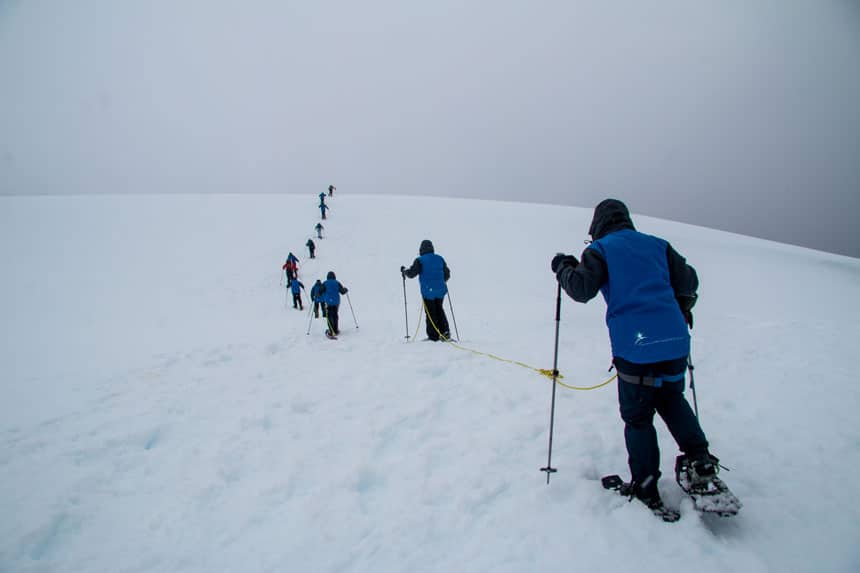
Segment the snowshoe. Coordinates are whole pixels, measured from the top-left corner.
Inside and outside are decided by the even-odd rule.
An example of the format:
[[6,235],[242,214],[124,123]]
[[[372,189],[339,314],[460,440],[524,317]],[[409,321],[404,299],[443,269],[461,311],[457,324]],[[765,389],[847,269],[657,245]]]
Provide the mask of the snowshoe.
[[332,340],[337,340],[337,336],[335,334],[334,335],[330,329],[326,329],[325,333],[326,337]]
[[736,515],[742,506],[740,500],[730,491],[728,487],[717,475],[719,471],[719,459],[711,455],[707,458],[694,460],[683,454],[676,457],[675,471],[676,479],[678,484],[685,493],[690,496],[696,509],[701,512],[715,514],[722,517],[727,517]]
[[659,495],[655,493],[649,496],[641,496],[641,490],[636,484],[625,482],[617,475],[610,475],[602,478],[602,484],[605,489],[614,491],[623,496],[628,497],[628,501],[632,501],[634,498],[639,500],[651,510],[653,514],[661,519],[665,522],[677,522],[680,518],[680,513],[664,505]]

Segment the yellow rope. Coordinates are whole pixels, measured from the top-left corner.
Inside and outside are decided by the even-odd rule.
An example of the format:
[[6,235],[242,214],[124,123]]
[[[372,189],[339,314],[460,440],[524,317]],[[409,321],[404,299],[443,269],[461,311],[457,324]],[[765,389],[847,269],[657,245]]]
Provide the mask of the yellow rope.
[[[440,337],[441,340],[458,349],[470,352],[474,354],[488,357],[495,360],[520,366],[524,368],[529,369],[553,380],[562,387],[572,390],[588,391],[597,389],[607,385],[617,378],[617,374],[602,383],[593,386],[585,387],[571,386],[560,381],[563,377],[559,372],[554,378],[552,369],[542,369],[536,368],[522,362],[504,358],[491,354],[471,349],[455,343],[441,333],[430,315],[425,303],[422,298],[422,303],[427,319]],[[416,328],[415,337],[417,335],[421,320],[421,314],[419,311],[419,320]]]

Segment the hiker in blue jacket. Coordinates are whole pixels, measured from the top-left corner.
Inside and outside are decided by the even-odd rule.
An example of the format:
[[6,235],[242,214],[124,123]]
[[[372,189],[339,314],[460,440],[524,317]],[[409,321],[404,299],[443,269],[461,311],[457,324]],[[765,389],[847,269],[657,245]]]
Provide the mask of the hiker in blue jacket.
[[420,245],[419,250],[419,255],[408,270],[404,265],[400,269],[403,276],[410,278],[418,276],[427,319],[426,330],[428,338],[434,341],[450,339],[449,325],[443,306],[444,298],[448,292],[446,283],[450,277],[450,271],[443,257],[435,253],[432,241],[424,239]]
[[313,303],[313,313],[315,318],[319,318],[319,311],[321,307],[323,317],[326,317],[326,307],[325,303],[322,299],[321,291],[323,286],[321,281],[318,278],[316,282],[312,287],[310,291],[310,296]]
[[303,310],[303,306],[301,296],[301,289],[305,288],[303,284],[297,279],[293,279],[290,287],[293,298],[293,309],[298,308],[299,310]]
[[321,219],[325,220],[326,218],[326,212],[329,208],[327,204],[322,203],[318,206],[321,212]]
[[601,291],[607,303],[606,321],[609,331],[614,365],[618,374],[618,390],[621,416],[625,424],[625,439],[632,478],[631,491],[651,509],[662,506],[657,486],[660,475],[658,442],[653,420],[655,412],[660,414],[680,448],[691,461],[691,467],[699,479],[707,481],[717,473],[718,467],[708,449],[708,442],[693,411],[683,395],[690,345],[691,310],[697,298],[698,278],[695,270],[665,240],[636,231],[625,204],[615,199],[606,199],[596,206],[589,233],[593,240],[581,255],[581,262],[571,255],[557,255],[552,259],[551,268],[561,286],[570,297],[579,302],[587,302]]
[[336,336],[340,333],[338,321],[338,313],[341,294],[345,294],[349,291],[337,280],[334,271],[327,272],[327,280],[323,283],[320,291],[319,291],[326,306],[326,311],[329,327],[326,331],[326,335],[330,337]]
[[325,199],[326,195],[325,192],[321,192],[319,195],[320,201],[320,205],[326,204],[325,203]]

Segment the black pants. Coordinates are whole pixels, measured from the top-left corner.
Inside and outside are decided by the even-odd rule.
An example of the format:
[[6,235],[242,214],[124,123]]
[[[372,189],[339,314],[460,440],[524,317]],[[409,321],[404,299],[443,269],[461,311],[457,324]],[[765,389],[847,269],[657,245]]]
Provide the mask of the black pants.
[[[656,481],[660,476],[660,455],[656,432],[653,423],[655,411],[663,419],[681,451],[694,458],[708,453],[708,443],[695,415],[683,394],[685,383],[683,379],[676,382],[663,382],[661,387],[646,386],[618,380],[620,412],[625,424],[625,441],[628,453],[628,461],[633,481],[641,484],[648,476],[654,476],[653,486],[656,490]],[[658,376],[684,373],[687,358],[652,364],[635,364],[616,358],[615,363],[620,372],[637,376]]]
[[319,318],[319,310],[321,306],[322,312],[322,316],[326,318],[326,306],[324,302],[318,301],[314,301],[313,306],[313,311],[315,318]]
[[301,295],[300,293],[296,293],[294,294],[293,295],[293,307],[296,308],[303,310]]
[[440,332],[446,339],[450,338],[449,326],[443,304],[444,298],[436,299],[424,299],[424,303],[426,308],[426,316],[427,320],[426,329],[428,339],[436,341],[440,339]]
[[312,259],[315,258],[314,252],[316,251],[312,248],[310,248],[309,251],[310,254],[309,257],[310,258]]
[[339,334],[338,315],[338,311],[339,305],[326,305],[326,311],[329,328],[334,335]]

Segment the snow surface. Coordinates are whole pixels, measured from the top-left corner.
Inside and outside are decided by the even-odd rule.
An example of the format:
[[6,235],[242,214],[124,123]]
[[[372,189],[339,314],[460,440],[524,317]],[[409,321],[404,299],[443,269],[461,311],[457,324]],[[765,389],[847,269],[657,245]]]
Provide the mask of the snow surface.
[[[850,359],[860,338],[860,260],[644,217],[634,217],[639,230],[664,236],[697,268],[701,281],[693,350],[700,417],[715,454],[732,470],[722,476],[746,505],[735,519],[706,518],[697,514],[671,478],[676,447],[660,421],[657,425],[663,451],[661,493],[683,516],[677,524],[663,524],[640,505],[601,490],[600,475],[628,472],[614,384],[591,392],[558,389],[551,484],[538,469],[546,464],[551,382],[533,371],[438,343],[407,342],[400,266],[412,263],[421,239],[431,238],[452,269],[451,294],[462,345],[541,368],[552,367],[556,284],[548,266],[555,251],[580,252],[591,215],[590,209],[470,200],[352,195],[337,190],[315,262],[306,259],[305,243],[319,217],[316,194],[279,196],[240,195],[0,197],[0,373],[0,572],[244,571],[493,572],[574,571],[860,571],[860,431],[860,385]],[[569,384],[590,385],[606,380],[610,356],[601,299],[584,306],[563,298],[559,366]],[[341,338],[327,341],[320,320],[309,325],[308,314],[286,307],[280,268],[290,249],[302,260],[301,277],[306,287],[332,269],[351,291],[341,310]],[[420,302],[416,280],[407,282],[409,329],[414,334]]]

